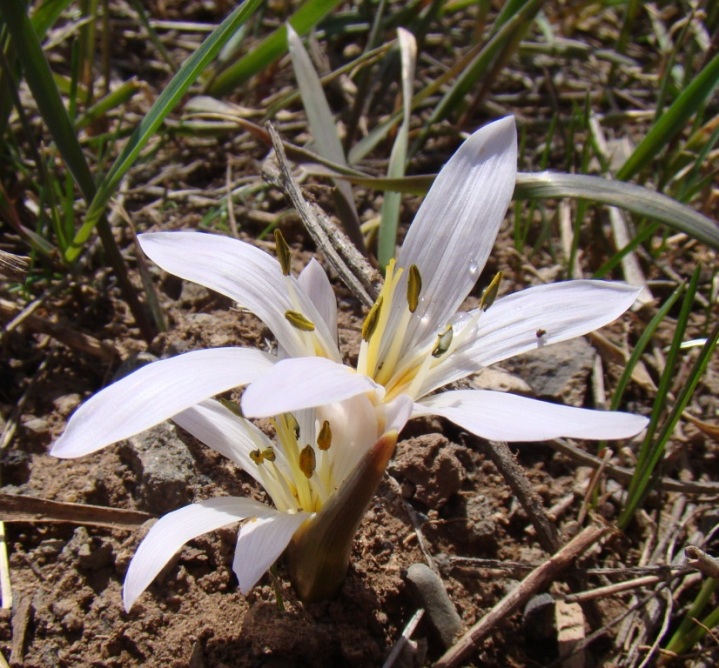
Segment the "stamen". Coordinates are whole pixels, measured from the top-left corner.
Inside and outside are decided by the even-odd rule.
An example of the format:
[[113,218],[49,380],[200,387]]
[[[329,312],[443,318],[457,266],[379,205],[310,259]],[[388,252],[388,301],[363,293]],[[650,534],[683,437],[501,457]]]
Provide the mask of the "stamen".
[[362,339],[368,342],[376,329],[379,319],[383,298],[380,296],[375,302],[369,312],[364,322],[362,329]]
[[329,421],[325,420],[322,425],[320,432],[317,438],[317,444],[318,448],[322,451],[326,451],[330,449],[332,438],[332,432]]
[[438,335],[437,344],[432,352],[432,356],[436,358],[440,357],[448,351],[451,345],[453,338],[453,329],[451,325],[447,325],[446,329],[442,333]]
[[298,421],[292,413],[288,413],[284,415],[288,426],[293,432],[296,440],[300,438],[300,427]]
[[289,276],[290,274],[291,255],[289,246],[279,228],[274,230],[274,234],[276,243],[276,252],[282,271],[285,276]]
[[409,311],[413,314],[416,310],[419,302],[419,297],[422,286],[421,276],[418,267],[414,264],[410,266],[407,285],[407,299],[409,307]]
[[267,448],[263,450],[260,453],[264,460],[266,460],[270,462],[274,462],[276,458],[275,451],[271,448]]
[[253,462],[258,466],[263,463],[264,459],[263,452],[258,449],[250,452],[249,455]]
[[292,326],[302,331],[311,332],[315,330],[315,325],[301,313],[294,311],[287,311],[285,314],[285,318],[289,321]]
[[312,477],[316,466],[316,456],[313,448],[309,444],[299,453],[299,466],[301,470],[308,479]]
[[499,286],[503,276],[500,270],[494,277],[483,293],[480,302],[480,309],[485,312],[493,303],[498,293]]

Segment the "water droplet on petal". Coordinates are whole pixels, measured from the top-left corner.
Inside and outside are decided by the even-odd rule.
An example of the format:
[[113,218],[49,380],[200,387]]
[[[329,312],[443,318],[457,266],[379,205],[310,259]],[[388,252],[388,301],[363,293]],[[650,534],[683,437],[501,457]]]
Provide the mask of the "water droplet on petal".
[[476,276],[478,273],[478,268],[479,270],[478,263],[475,261],[471,261],[468,266],[469,272],[471,276]]

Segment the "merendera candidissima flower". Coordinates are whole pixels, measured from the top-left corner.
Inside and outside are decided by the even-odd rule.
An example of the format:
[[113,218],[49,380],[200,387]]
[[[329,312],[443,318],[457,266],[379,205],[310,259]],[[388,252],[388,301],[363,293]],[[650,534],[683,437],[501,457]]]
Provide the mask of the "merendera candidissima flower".
[[[277,438],[276,446],[256,427],[211,397],[243,385],[271,369],[279,357],[248,348],[220,348],[194,351],[149,364],[98,392],[72,415],[64,432],[51,449],[51,455],[63,458],[77,458],[129,437],[170,418],[201,441],[226,456],[253,476],[266,490],[276,508],[248,499],[229,497],[209,499],[169,513],[153,526],[131,562],[124,586],[124,607],[129,608],[179,548],[187,541],[201,534],[242,520],[233,567],[245,594],[287,547],[291,579],[301,599],[315,600],[332,596],[340,586],[346,572],[354,533],[393,453],[398,434],[411,414],[412,402],[407,396],[387,403],[367,392],[348,391],[335,369],[340,356],[336,344],[336,304],[327,276],[315,260],[296,278],[283,271],[275,259],[248,244],[229,258],[212,245],[224,247],[224,238],[201,235],[211,243],[190,256],[198,266],[212,267],[218,280],[210,286],[223,292],[222,284],[247,274],[239,301],[262,318],[278,340],[277,355],[316,355],[316,367],[327,375],[326,386],[338,385],[335,401],[319,408],[289,412],[273,417]],[[346,374],[361,378],[346,367]]]
[[[552,404],[506,393],[484,390],[452,390],[431,395],[436,389],[474,373],[487,366],[538,347],[577,337],[611,322],[631,306],[640,290],[622,283],[580,280],[537,286],[495,300],[499,277],[490,283],[477,310],[457,312],[483,269],[513,194],[516,176],[517,144],[514,119],[509,117],[485,126],[465,141],[439,174],[412,223],[396,262],[389,263],[382,291],[364,322],[357,372],[383,389],[386,402],[404,394],[414,399],[414,415],[441,415],[482,438],[516,442],[545,440],[563,436],[590,439],[612,439],[633,437],[647,425],[644,417],[619,412],[595,411]],[[249,385],[242,399],[243,412],[254,417],[322,404],[338,393],[349,397],[359,381],[343,372],[339,364],[328,364],[322,371],[322,382],[315,382],[312,359],[284,359]],[[174,274],[188,262],[177,258],[170,267],[165,258],[155,260]],[[195,274],[194,280],[208,284],[208,277]]]
[[[330,597],[337,591],[345,577],[354,535],[370,500],[382,478],[399,433],[411,413],[411,401],[404,397],[390,404],[372,402],[366,394],[344,401],[273,418],[277,441],[273,443],[260,429],[219,402],[208,398],[172,416],[173,422],[231,460],[262,484],[275,508],[251,499],[236,497],[214,497],[173,511],[158,520],[141,543],[129,566],[123,590],[123,601],[127,611],[184,543],[204,533],[241,521],[233,564],[241,592],[247,593],[287,548],[291,579],[301,599],[308,601]],[[61,439],[55,445],[51,454],[69,458],[85,450],[84,439],[105,440],[104,419],[113,408],[135,403],[136,390],[148,397],[162,396],[162,384],[150,380],[174,376],[175,384],[190,385],[194,379],[185,375],[160,373],[169,360],[147,366],[95,395],[75,413]],[[159,422],[164,414],[151,405],[147,409]],[[144,427],[150,418],[139,419],[133,414],[126,417]],[[124,431],[135,431],[129,424]]]

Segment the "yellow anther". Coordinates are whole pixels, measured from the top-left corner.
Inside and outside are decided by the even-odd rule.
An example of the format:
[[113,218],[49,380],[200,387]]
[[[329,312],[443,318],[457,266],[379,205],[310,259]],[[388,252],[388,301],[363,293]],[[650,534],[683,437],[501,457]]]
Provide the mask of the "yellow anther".
[[364,321],[362,329],[362,340],[369,341],[377,326],[379,319],[380,312],[383,300],[380,296],[373,305]]
[[282,272],[287,277],[290,273],[291,255],[289,246],[279,228],[274,230],[274,234],[276,243],[276,252],[278,260],[281,266]]
[[250,452],[249,455],[253,462],[258,465],[262,464],[264,460],[264,456],[261,450],[257,449]]
[[301,313],[294,311],[287,311],[285,314],[285,318],[296,328],[302,331],[310,332],[315,330],[315,325]]
[[274,462],[276,458],[276,456],[273,449],[271,448],[267,448],[261,451],[262,458],[270,462]]
[[316,458],[314,450],[310,445],[306,445],[299,454],[299,465],[300,469],[308,479],[312,477],[316,466]]
[[421,276],[417,265],[410,265],[407,286],[407,299],[409,307],[409,312],[414,313],[415,312],[419,303],[419,298],[422,286]]
[[453,329],[451,325],[448,325],[444,331],[438,335],[437,343],[432,353],[433,357],[437,358],[445,354],[451,345],[453,338]]
[[291,430],[293,431],[295,439],[299,439],[300,435],[300,427],[298,422],[292,413],[287,413],[285,416],[286,423]]
[[480,309],[485,312],[493,303],[498,293],[500,283],[502,279],[502,273],[500,270],[494,277],[483,293],[480,302]]
[[331,445],[332,437],[332,433],[329,421],[325,420],[323,423],[317,438],[317,446],[321,451],[325,451],[329,449]]

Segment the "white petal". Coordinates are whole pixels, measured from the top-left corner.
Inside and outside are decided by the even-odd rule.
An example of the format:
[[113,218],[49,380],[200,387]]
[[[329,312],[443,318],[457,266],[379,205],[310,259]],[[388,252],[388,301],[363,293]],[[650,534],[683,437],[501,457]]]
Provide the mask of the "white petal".
[[194,351],[149,364],[105,388],[85,402],[72,416],[63,434],[52,447],[51,455],[63,458],[73,458],[94,452],[108,445],[138,433],[167,419],[187,408],[207,398],[251,381],[274,364],[275,358],[258,350],[241,348],[218,348]]
[[221,497],[206,500],[174,511],[164,516],[156,522],[140,545],[132,560],[124,583],[123,598],[125,609],[129,610],[137,599],[167,563],[186,542],[201,535],[249,517],[268,517],[278,512],[253,500],[235,497]]
[[[189,231],[142,234],[139,238],[142,249],[153,261],[169,273],[205,286],[230,298],[259,317],[271,330],[284,350],[293,356],[306,354],[301,333],[286,320],[285,315],[288,311],[297,311],[298,307],[291,297],[288,283],[297,280],[283,276],[277,260],[254,246],[232,238]],[[317,337],[322,341],[323,354],[339,361],[336,344],[324,321],[310,300],[298,289],[299,306],[303,314],[315,324]]]
[[[421,391],[424,394],[476,372],[482,368],[525,352],[580,336],[597,329],[615,320],[633,304],[641,290],[623,283],[588,280],[576,280],[533,287],[498,299],[479,319],[474,337],[464,346],[447,356],[446,361],[433,369]],[[466,320],[478,311],[463,314]]]
[[336,340],[337,334],[337,300],[329,280],[325,271],[316,259],[313,258],[300,274],[297,280],[299,285],[315,306],[327,326],[331,336]]
[[458,390],[439,393],[414,405],[416,414],[432,414],[444,417],[473,433],[486,439],[515,442],[541,441],[561,437],[566,437],[597,440],[630,438],[642,431],[649,422],[646,418],[628,413],[583,409],[549,403],[505,393],[482,390]]
[[242,525],[239,533],[233,565],[233,569],[238,579],[240,591],[244,594],[248,593],[257,582],[282,553],[301,524],[311,516],[307,513],[301,513],[292,514],[275,512],[271,515],[265,517],[252,520]]
[[243,414],[249,417],[268,417],[333,402],[346,400],[361,393],[383,389],[369,378],[344,365],[335,363],[328,359],[307,357],[281,360],[269,371],[258,378],[246,388],[241,401]]
[[173,417],[173,421],[206,445],[228,458],[255,478],[258,482],[262,483],[257,467],[248,454],[254,450],[269,448],[273,445],[269,438],[252,423],[236,415],[217,401],[207,400],[195,406],[185,410]]
[[517,163],[517,141],[514,117],[507,117],[483,127],[466,140],[440,172],[414,219],[399,254],[398,266],[418,265],[422,280],[420,302],[412,322],[408,345],[416,344],[446,324],[475,284],[494,244],[499,227],[504,218],[515,187]]

